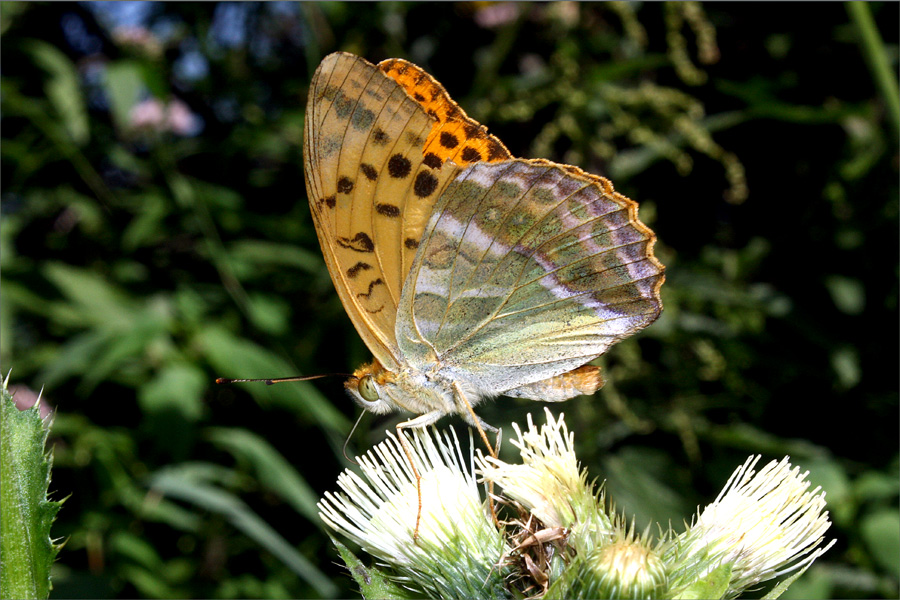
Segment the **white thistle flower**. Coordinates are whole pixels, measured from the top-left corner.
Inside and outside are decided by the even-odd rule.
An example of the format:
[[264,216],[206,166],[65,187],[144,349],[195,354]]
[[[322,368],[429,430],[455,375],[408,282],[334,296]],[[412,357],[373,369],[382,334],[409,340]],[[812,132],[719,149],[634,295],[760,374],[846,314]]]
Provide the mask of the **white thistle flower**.
[[587,483],[586,473],[581,469],[574,451],[574,435],[568,431],[562,413],[557,420],[545,407],[546,423],[538,429],[534,424],[530,413],[527,418],[528,429],[524,432],[513,422],[516,438],[510,442],[519,449],[522,460],[522,465],[509,464],[489,456],[477,458],[478,472],[484,479],[502,487],[504,496],[514,500],[526,508],[548,528],[560,527],[575,530],[574,540],[578,540],[579,551],[589,552],[612,532],[612,524],[608,515],[604,512],[601,500],[594,494],[592,486]]
[[726,596],[732,596],[754,584],[771,579],[807,566],[828,549],[835,541],[821,548],[825,532],[830,525],[823,492],[819,487],[809,492],[808,472],[800,473],[799,467],[791,467],[788,457],[768,464],[757,473],[753,470],[760,456],[750,458],[736,470],[716,500],[697,517],[694,524],[676,542],[678,567],[672,578],[688,585],[703,578],[722,565],[729,565],[731,574]]
[[574,435],[568,432],[562,414],[557,421],[547,410],[547,423],[538,430],[534,425],[531,414],[527,415],[528,429],[524,434],[516,423],[512,424],[517,437],[510,442],[519,449],[523,461],[522,465],[509,464],[492,457],[478,457],[478,471],[485,479],[501,486],[506,496],[515,500],[524,506],[547,527],[571,527],[576,519],[574,508],[566,499],[573,491],[579,491],[584,484],[574,450]]
[[[360,459],[361,476],[347,469],[338,478],[338,485],[343,491],[336,494],[328,492],[318,504],[323,522],[361,546],[363,550],[399,570],[402,575],[429,591],[447,598],[447,591],[465,590],[469,593],[485,594],[485,586],[502,581],[502,574],[495,568],[505,548],[502,536],[491,521],[479,495],[479,487],[473,472],[472,455],[465,461],[455,434],[441,436],[422,429],[414,429],[410,435],[401,430],[420,476],[421,513],[415,475],[399,440],[392,435]],[[438,574],[447,581],[437,581]]]

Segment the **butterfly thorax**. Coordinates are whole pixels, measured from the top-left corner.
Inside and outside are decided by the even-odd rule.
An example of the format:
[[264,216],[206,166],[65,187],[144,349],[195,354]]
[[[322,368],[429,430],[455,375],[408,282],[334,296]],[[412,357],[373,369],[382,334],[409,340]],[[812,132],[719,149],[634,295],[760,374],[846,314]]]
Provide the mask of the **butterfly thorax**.
[[461,412],[456,391],[463,391],[474,405],[482,396],[463,383],[447,376],[438,363],[434,363],[424,370],[402,364],[396,371],[387,370],[376,360],[357,369],[345,383],[345,387],[356,402],[365,409],[376,414],[385,414],[399,409],[421,415],[432,413],[447,414]]

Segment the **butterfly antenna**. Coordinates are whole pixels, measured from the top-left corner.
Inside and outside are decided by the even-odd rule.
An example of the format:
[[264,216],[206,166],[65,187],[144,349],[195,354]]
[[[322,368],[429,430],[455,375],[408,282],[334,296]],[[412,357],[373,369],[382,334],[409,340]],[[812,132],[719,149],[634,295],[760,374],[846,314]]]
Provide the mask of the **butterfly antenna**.
[[[354,379],[359,379],[355,375],[343,373],[331,373],[327,374],[320,374],[308,376],[295,376],[276,378],[216,378],[216,384],[228,384],[246,382],[265,382],[268,386],[277,383],[305,381],[329,377],[342,377]],[[342,452],[345,459],[358,466],[359,462],[347,455],[347,447],[350,439],[361,421],[364,413],[361,413],[360,416],[354,424],[342,447]]]
[[352,436],[360,423],[365,413],[361,412],[359,417],[354,424],[343,445],[342,452],[345,459],[350,462],[358,466],[359,466],[359,462],[355,458],[351,458],[347,453],[347,447]]
[[328,377],[343,377],[352,378],[354,375],[342,373],[331,373],[327,374],[320,374],[308,376],[295,376],[275,378],[246,378],[242,379],[228,378],[216,378],[216,384],[229,384],[243,382],[264,382],[268,385],[272,385],[276,383],[304,381]]

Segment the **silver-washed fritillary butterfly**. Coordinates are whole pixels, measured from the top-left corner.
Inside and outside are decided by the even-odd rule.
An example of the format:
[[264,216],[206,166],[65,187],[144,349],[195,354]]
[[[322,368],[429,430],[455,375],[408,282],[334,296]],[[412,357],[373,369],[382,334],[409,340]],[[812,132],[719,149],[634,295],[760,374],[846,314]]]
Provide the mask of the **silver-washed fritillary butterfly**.
[[603,384],[598,367],[585,365],[618,341],[646,327],[660,315],[664,268],[653,255],[654,233],[637,219],[637,203],[615,192],[609,181],[571,166],[512,157],[504,145],[454,103],[439,82],[415,65],[397,58],[374,65],[352,54],[334,53],[324,59],[313,76],[306,109],[304,158],[308,196],[325,261],[346,310],[376,360],[358,369],[344,385],[363,408],[379,414],[401,409],[419,415],[397,427],[422,427],[455,412],[468,422],[491,430],[471,411],[483,398],[500,395],[555,402],[594,392]]

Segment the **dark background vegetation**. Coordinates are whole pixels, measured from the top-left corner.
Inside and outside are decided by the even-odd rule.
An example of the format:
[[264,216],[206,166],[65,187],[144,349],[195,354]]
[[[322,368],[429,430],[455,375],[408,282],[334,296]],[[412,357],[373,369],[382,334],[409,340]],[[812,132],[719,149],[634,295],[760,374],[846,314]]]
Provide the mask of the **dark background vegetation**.
[[[495,4],[1,3],[2,36],[2,341],[2,367],[13,383],[39,390],[54,408],[55,497],[68,497],[53,531],[67,541],[55,568],[55,597],[311,597],[354,594],[313,506],[346,465],[340,450],[357,412],[336,378],[308,384],[214,386],[214,377],[262,377],[348,371],[369,358],[334,292],[317,243],[305,196],[301,154],[303,115],[309,78],[323,55],[341,49],[373,60],[406,57],[435,75],[469,114],[486,125],[518,156],[551,158],[611,177],[618,190],[640,201],[642,217],[658,234],[657,254],[668,269],[660,321],[601,358],[609,384],[595,396],[550,407],[566,413],[586,469],[603,481],[618,510],[646,522],[680,523],[713,499],[733,468],[754,452],[768,460],[789,454],[827,494],[837,544],[791,589],[791,597],[896,597],[900,556],[898,505],[898,140],[897,107],[898,4],[781,3],[663,4]],[[480,411],[488,422],[504,426],[542,408],[538,403],[499,398]],[[366,418],[350,442],[350,453],[366,450],[402,417]],[[888,84],[873,74],[871,58],[887,58]]]

